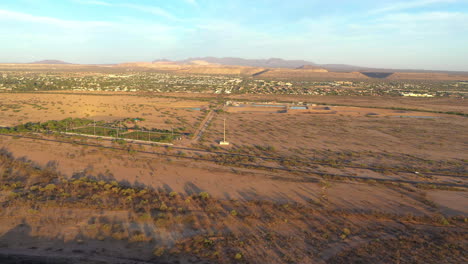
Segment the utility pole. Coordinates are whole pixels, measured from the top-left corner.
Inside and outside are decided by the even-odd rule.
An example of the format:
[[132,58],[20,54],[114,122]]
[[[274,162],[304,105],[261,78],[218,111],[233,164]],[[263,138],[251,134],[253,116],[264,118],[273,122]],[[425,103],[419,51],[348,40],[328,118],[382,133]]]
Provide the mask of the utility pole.
[[150,141],[150,131],[148,129],[148,141]]
[[226,120],[224,117],[223,133],[223,141],[219,141],[221,142],[218,144],[223,145],[227,145],[225,146],[229,145],[229,142],[226,141]]
[[93,128],[94,132],[94,136],[96,136],[96,124],[94,118],[93,121],[93,126],[94,130]]

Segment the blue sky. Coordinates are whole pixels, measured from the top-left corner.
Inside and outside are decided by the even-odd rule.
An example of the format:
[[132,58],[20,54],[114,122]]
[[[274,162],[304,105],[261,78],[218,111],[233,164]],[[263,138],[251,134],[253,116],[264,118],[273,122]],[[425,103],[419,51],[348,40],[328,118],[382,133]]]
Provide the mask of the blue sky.
[[149,61],[160,58],[181,59],[192,57],[212,56],[223,57],[304,59],[319,63],[340,63],[374,67],[456,70],[468,71],[468,0],[358,0],[330,0],[326,1],[308,0],[118,0],[0,0],[0,62],[27,62],[45,59],[58,59],[76,63],[112,63],[136,61]]

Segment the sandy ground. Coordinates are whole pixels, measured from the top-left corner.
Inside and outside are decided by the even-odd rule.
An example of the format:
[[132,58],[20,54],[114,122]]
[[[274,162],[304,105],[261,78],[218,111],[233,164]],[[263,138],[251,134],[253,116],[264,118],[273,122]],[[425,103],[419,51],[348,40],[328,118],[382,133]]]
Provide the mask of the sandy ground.
[[203,112],[191,108],[200,108],[207,107],[208,103],[201,101],[169,99],[167,98],[147,98],[125,95],[101,96],[66,94],[55,95],[49,94],[31,93],[33,94],[3,94],[0,98],[0,126],[10,126],[22,123],[64,119],[69,117],[78,118],[86,118],[106,121],[127,118],[134,118],[138,117],[146,119],[139,125],[151,128],[169,129],[172,127],[186,127],[190,132],[202,118]]
[[303,114],[318,115],[346,116],[359,117],[365,116],[374,117],[396,117],[419,118],[436,118],[451,117],[451,115],[426,112],[411,111],[401,110],[383,109],[364,107],[356,107],[324,105],[318,106],[308,106],[307,109],[290,109],[286,110],[286,107],[274,107],[252,106],[246,105],[248,106],[230,106],[226,108],[227,111],[233,113],[281,113],[295,115]]
[[436,202],[436,203],[439,208],[444,214],[451,215],[467,214],[468,209],[468,193],[464,192],[455,192],[445,191],[439,190],[441,191],[432,191],[427,193],[428,198]]
[[[218,116],[212,121],[211,128],[205,134],[205,145],[215,144],[222,138],[223,124],[223,119],[226,118],[227,128],[227,139],[236,148],[245,149],[256,145],[265,146],[273,146],[276,152],[286,155],[298,154],[313,157],[317,152],[330,150],[337,152],[344,151],[384,153],[388,156],[413,156],[420,159],[439,160],[455,160],[468,159],[466,151],[468,144],[462,131],[468,130],[468,120],[463,117],[445,115],[434,118],[423,118],[401,117],[397,115],[415,115],[415,113],[396,113],[392,110],[371,111],[379,115],[364,116],[369,113],[366,109],[342,107],[336,107],[338,113],[343,110],[343,114],[301,114],[265,113],[230,113]],[[425,113],[417,113],[418,117],[426,116]],[[392,158],[387,157],[391,163]],[[375,154],[367,154],[371,156]]]
[[[402,167],[413,165],[417,167],[466,168],[468,142],[462,132],[468,130],[468,120],[460,116],[396,110],[341,106],[317,106],[311,108],[312,114],[294,110],[288,113],[254,112],[250,113],[236,112],[215,115],[200,140],[202,147],[215,146],[222,137],[223,119],[227,119],[227,139],[232,145],[227,149],[256,154],[254,146],[273,147],[271,152],[261,154],[286,157],[298,156],[305,158],[351,159],[354,164],[397,166]],[[5,147],[17,157],[24,156],[43,166],[51,162],[56,164],[59,170],[70,177],[78,173],[101,175],[132,183],[139,183],[156,188],[162,188],[188,193],[192,192],[207,191],[220,198],[249,199],[256,197],[269,200],[302,202],[319,201],[323,194],[322,185],[314,183],[302,183],[280,180],[291,176],[283,174],[225,167],[208,162],[196,162],[150,155],[137,154],[51,142],[36,141],[29,139],[16,139],[0,136],[0,146]],[[167,128],[173,126],[186,126],[194,132],[203,118],[203,112],[187,109],[195,107],[207,107],[210,101],[202,100],[180,98],[164,98],[121,95],[107,96],[68,94],[32,94],[4,94],[0,99],[0,107],[8,110],[0,111],[1,125],[13,125],[29,121],[42,121],[72,117],[85,117],[105,120],[128,117],[142,117],[146,119],[140,126]],[[397,211],[406,208],[398,205],[405,204],[397,193],[384,191],[376,187],[345,185],[350,189],[346,192],[337,187],[325,190],[330,193],[330,204],[337,207],[366,208],[381,207]],[[467,107],[463,104],[446,99],[431,99],[423,100],[394,98],[384,101],[380,98],[364,99],[339,98],[336,102],[343,103],[393,106],[414,104],[418,107],[447,110],[450,105],[462,111]],[[347,173],[382,178],[400,177],[411,180],[418,179],[413,176],[399,175],[391,176],[369,171],[348,170]],[[321,171],[328,173],[339,173],[343,170],[320,166]],[[449,210],[460,212],[459,204]],[[368,194],[381,198],[369,199]],[[285,96],[285,100],[297,98]],[[18,108],[6,108],[15,104]],[[331,97],[321,97],[323,101]],[[351,155],[346,158],[342,153]],[[443,200],[441,196],[433,196]]]
[[[141,154],[129,154],[125,151],[119,151],[90,147],[76,146],[64,143],[46,142],[29,139],[13,139],[9,137],[0,136],[0,144],[11,152],[17,157],[24,157],[42,166],[52,165],[70,178],[75,174],[100,176],[104,178],[166,190],[189,194],[195,194],[206,191],[217,198],[224,199],[253,200],[259,199],[280,202],[296,202],[307,204],[323,203],[331,208],[353,210],[379,210],[397,214],[425,214],[430,212],[430,208],[422,203],[404,196],[397,190],[393,190],[379,185],[375,186],[359,183],[331,183],[330,186],[312,182],[294,182],[295,176],[284,173],[260,171],[226,167],[207,162],[196,162],[172,158],[163,158],[151,155]],[[443,196],[434,196],[434,200],[440,200],[443,205],[447,207],[446,213],[452,213],[457,212],[468,213],[462,206],[468,202],[468,197],[461,195],[455,204],[446,203]]]
[[[300,95],[260,95],[244,94],[242,95],[223,95],[224,98],[234,101],[239,99],[246,100],[252,100],[268,102],[283,101],[296,102],[317,103],[335,105],[343,105],[365,107],[393,107],[434,111],[442,111],[446,112],[450,111],[468,113],[468,105],[464,99],[456,98],[437,97],[431,98],[390,97],[383,97],[375,96],[371,97],[367,96],[322,96],[310,95],[306,96]],[[188,93],[164,93],[165,96],[175,96],[179,98],[212,98],[212,95]]]
[[[349,152],[354,163],[367,165],[372,164],[404,167],[405,165],[466,167],[468,143],[462,131],[468,130],[467,118],[451,115],[359,107],[335,106],[311,106],[312,114],[293,110],[286,113],[260,112],[236,112],[240,107],[229,108],[235,112],[216,114],[204,133],[200,142],[205,147],[216,144],[222,138],[223,118],[227,119],[227,139],[232,145],[228,148],[248,152],[256,146],[273,148],[272,152],[262,154],[287,157],[296,156],[307,158],[343,158],[340,153]],[[250,199],[254,196],[277,201],[292,201],[303,202],[320,200],[323,187],[315,183],[300,183],[278,180],[289,176],[279,173],[229,168],[207,162],[198,162],[100,149],[92,147],[76,146],[63,143],[35,141],[30,139],[16,139],[0,136],[0,146],[5,147],[17,157],[24,156],[43,166],[51,162],[56,164],[59,170],[70,177],[78,173],[111,177],[117,180],[174,190],[178,192],[194,192],[205,190],[220,198]],[[207,107],[209,103],[206,99],[200,100],[179,98],[166,98],[119,95],[115,96],[66,94],[32,94],[4,94],[0,99],[0,107],[8,110],[0,111],[1,125],[13,125],[29,121],[42,121],[72,117],[85,117],[105,120],[128,117],[142,117],[146,119],[140,126],[167,128],[173,126],[186,126],[194,132],[203,118],[203,112],[186,108]],[[404,204],[395,193],[389,194],[375,188],[366,188],[350,185],[344,197],[331,195],[331,204],[340,207],[372,208],[381,206],[386,201],[400,201],[386,204],[385,208],[399,208],[396,203]],[[387,106],[419,102],[419,107],[445,107],[451,104],[462,110],[467,106],[461,103],[455,104],[450,99],[424,100],[393,98],[384,102],[379,97],[374,100],[342,98],[337,102],[359,104],[366,102],[370,105],[380,102]],[[346,172],[378,178],[389,178],[390,176],[372,172],[355,170]],[[367,204],[369,192],[385,198],[375,200],[373,204]],[[343,170],[324,167],[319,167],[322,172],[339,173]],[[350,199],[358,202],[351,204],[344,203]],[[7,108],[13,104],[19,108]],[[326,191],[332,193],[337,187]],[[460,212],[459,206],[452,209]],[[330,97],[320,97],[326,101]]]
[[[314,212],[307,215],[297,215],[288,222],[284,220],[264,223],[267,219],[252,220],[230,216],[230,208],[221,208],[227,212],[227,220],[220,222],[194,210],[193,228],[166,226],[158,226],[158,219],[140,220],[138,215],[119,210],[100,210],[44,206],[37,210],[27,207],[1,209],[0,214],[0,261],[5,254],[27,255],[47,260],[66,257],[77,260],[85,256],[97,263],[125,263],[131,259],[153,261],[155,246],[169,246],[200,234],[212,237],[221,232],[231,232],[240,237],[269,230],[284,236],[278,240],[289,241],[287,236],[299,238],[291,248],[271,247],[267,239],[259,236],[253,247],[240,246],[246,250],[262,251],[251,262],[260,263],[266,259],[271,263],[285,261],[277,258],[291,252],[308,252],[316,248],[314,236],[340,235],[346,226],[352,230],[351,239],[341,239],[335,244],[323,246],[320,259],[331,259],[341,252],[382,239],[399,239],[407,233],[418,228],[426,235],[428,230],[442,232],[445,226],[412,224],[412,216],[439,217],[458,216],[462,219],[468,215],[468,194],[462,190],[422,190],[410,185],[395,186],[359,181],[332,181],[309,174],[243,168],[206,161],[200,161],[69,143],[0,136],[0,147],[41,167],[53,167],[67,177],[89,176],[188,195],[208,192],[213,198],[247,207],[257,201],[297,204]],[[222,151],[244,151],[252,155],[351,160],[357,164],[443,168],[466,168],[468,143],[464,132],[468,127],[468,119],[459,116],[377,109],[338,106],[331,109],[329,114],[281,113],[248,113],[232,112],[215,114],[197,146],[206,148],[216,145],[222,135],[223,119],[227,119],[228,140],[232,144]],[[30,94],[8,94],[0,99],[0,108],[8,110],[0,111],[0,122],[10,125],[31,121],[41,121],[71,117],[85,117],[108,120],[127,117],[144,117],[146,126],[161,128],[184,124],[194,131],[203,118],[202,112],[182,108],[209,106],[209,101],[117,95],[109,96]],[[385,179],[395,177],[411,180],[419,179],[417,175],[342,168],[329,166],[316,166],[317,170],[328,173],[351,173]],[[116,239],[105,231],[108,225],[119,225],[130,238],[137,233],[152,238],[152,243],[129,243],[127,239]],[[153,146],[140,147],[135,146],[139,150],[174,153],[179,150]],[[166,263],[204,263],[197,260],[178,255],[176,259],[167,259]],[[460,104],[450,105],[449,99],[435,104],[437,109],[466,108]],[[401,118],[400,115],[433,116],[438,118]],[[398,220],[378,219],[386,215],[399,216]],[[327,218],[321,215],[322,211],[337,213]],[[10,194],[0,191],[0,202]],[[302,263],[315,263],[311,258],[304,257]],[[433,107],[421,101],[418,107]],[[272,149],[259,151],[258,145],[262,149],[268,145]],[[106,146],[112,146],[111,142],[100,142]],[[393,102],[379,101],[387,106]],[[263,164],[268,161],[256,161]]]

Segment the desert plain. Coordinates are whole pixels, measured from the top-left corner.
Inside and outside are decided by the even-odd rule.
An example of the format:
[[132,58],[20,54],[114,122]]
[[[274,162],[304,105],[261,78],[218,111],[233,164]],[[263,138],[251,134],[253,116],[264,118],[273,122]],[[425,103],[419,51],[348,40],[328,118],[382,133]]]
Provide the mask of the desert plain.
[[[35,263],[359,263],[462,263],[467,261],[468,195],[467,191],[468,131],[468,104],[463,96],[439,96],[424,98],[396,96],[312,95],[215,92],[165,91],[105,91],[45,90],[0,92],[0,224],[0,262],[13,263],[18,260]],[[169,142],[151,141],[151,133],[171,134]],[[66,123],[64,127],[42,129],[41,125],[52,120]],[[117,133],[101,137],[95,127]],[[72,126],[75,118],[86,120],[84,127]],[[212,68],[197,74],[227,74],[222,71],[206,72]],[[288,78],[287,69],[280,75],[267,78]],[[36,124],[37,129],[28,129],[27,123]],[[220,141],[229,141],[229,146],[219,145]],[[341,78],[331,74],[328,78]],[[124,137],[132,133],[137,137]]]

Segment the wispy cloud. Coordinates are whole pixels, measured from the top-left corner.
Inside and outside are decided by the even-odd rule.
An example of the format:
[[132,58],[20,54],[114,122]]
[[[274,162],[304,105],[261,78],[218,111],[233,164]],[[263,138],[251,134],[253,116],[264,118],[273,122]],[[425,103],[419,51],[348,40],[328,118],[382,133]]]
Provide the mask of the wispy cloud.
[[196,0],[183,0],[186,2],[193,5],[197,5],[197,4]]
[[[152,6],[136,4],[132,3],[112,3],[103,1],[87,0],[73,0],[73,2],[89,5],[94,5],[112,7],[116,7],[127,8],[135,10],[141,12],[147,13],[165,18],[169,20],[176,21],[181,21],[181,19],[175,16],[171,13],[164,9],[156,6]],[[197,4],[195,0],[184,0],[191,4]]]
[[460,12],[423,12],[419,13],[395,13],[386,15],[379,20],[385,21],[389,21],[403,23],[408,23],[423,22],[427,21],[436,23],[442,21],[446,21],[450,22],[454,24],[463,21],[468,22],[468,14]]
[[[333,0],[323,3],[317,0],[297,0],[292,2],[315,2],[318,8],[290,7],[286,9],[287,4],[271,5],[272,1],[284,3],[279,0],[263,1],[250,1],[246,0],[228,1],[164,0],[143,1],[129,0],[65,0],[74,5],[55,5],[53,1],[22,0],[18,5],[0,5],[0,42],[4,52],[0,54],[0,59],[36,55],[62,58],[60,50],[72,61],[87,61],[96,63],[153,59],[159,57],[180,58],[199,56],[232,56],[256,58],[267,57],[301,58],[324,63],[353,63],[374,66],[382,65],[382,60],[395,68],[411,64],[436,68],[443,61],[453,69],[466,69],[467,56],[465,51],[468,38],[468,0],[391,0],[373,1],[375,10],[368,6],[369,0],[355,0],[362,3],[359,8],[350,5],[342,6],[335,4],[343,0]],[[34,5],[43,5],[43,9],[34,9]],[[327,13],[328,6],[337,11]],[[252,10],[265,10],[262,14]],[[219,10],[229,10],[232,12],[219,12]],[[99,12],[88,12],[92,8]],[[435,60],[431,66],[429,60]],[[26,1],[32,6],[25,6]]]
[[130,4],[124,3],[126,4],[119,4],[115,6],[118,6],[133,9],[142,12],[148,13],[162,17],[163,17],[170,20],[181,20],[169,12],[159,7],[140,5],[134,4]]
[[0,18],[1,20],[29,22],[47,24],[62,27],[104,27],[113,25],[113,23],[104,21],[84,21],[68,20],[51,17],[33,15],[26,13],[0,9]]
[[375,14],[390,12],[399,11],[416,8],[424,7],[436,4],[450,3],[457,2],[457,0],[413,0],[415,1],[396,2],[392,4],[385,6],[384,7],[375,9],[370,11],[370,13]]
[[88,35],[97,32],[105,32],[118,35],[125,34],[132,34],[140,36],[144,36],[154,34],[165,34],[169,37],[175,33],[184,30],[183,28],[163,24],[143,22],[137,20],[115,21],[96,21],[82,20],[84,21],[62,19],[53,17],[32,15],[32,14],[0,9],[0,21],[22,23],[28,24],[33,27],[38,27],[40,31],[45,30],[49,30],[52,32],[62,32],[67,31],[76,34],[84,34]]
[[112,6],[112,4],[107,2],[94,0],[74,0],[72,1],[78,3],[82,4],[93,5],[108,6]]

